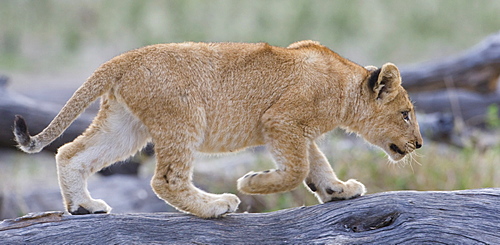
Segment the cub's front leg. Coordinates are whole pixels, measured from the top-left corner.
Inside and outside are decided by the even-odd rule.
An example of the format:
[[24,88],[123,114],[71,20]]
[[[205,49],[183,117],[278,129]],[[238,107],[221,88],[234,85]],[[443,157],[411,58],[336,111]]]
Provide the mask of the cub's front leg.
[[266,126],[265,131],[267,138],[268,147],[275,161],[277,168],[276,170],[268,170],[261,172],[251,172],[242,177],[238,181],[238,188],[242,193],[251,194],[266,194],[284,192],[294,189],[305,179],[309,171],[309,164],[307,158],[307,139],[302,135],[301,130],[298,126],[283,120],[269,120]]
[[366,187],[361,183],[353,179],[344,182],[338,179],[323,153],[321,152],[316,144],[313,141],[309,146],[309,155],[310,171],[304,182],[307,187],[313,192],[321,203],[339,200],[351,199],[366,194]]

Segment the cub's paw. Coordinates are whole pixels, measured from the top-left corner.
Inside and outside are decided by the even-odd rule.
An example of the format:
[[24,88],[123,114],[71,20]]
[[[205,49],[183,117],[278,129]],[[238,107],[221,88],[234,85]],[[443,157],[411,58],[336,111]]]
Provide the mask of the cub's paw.
[[247,194],[266,194],[278,192],[282,190],[277,189],[280,185],[278,184],[283,184],[282,178],[280,170],[270,169],[272,170],[268,170],[260,172],[255,172],[251,171],[242,177],[237,180],[237,187],[240,192]]
[[320,202],[323,203],[333,201],[345,200],[350,199],[364,195],[366,192],[365,186],[361,183],[353,179],[351,179],[345,182],[337,181],[330,183],[320,184],[316,185],[313,181],[309,182],[306,182],[306,184],[312,192],[314,192]]
[[202,218],[219,218],[229,213],[232,213],[236,211],[240,203],[240,199],[236,195],[232,194],[225,193],[220,195],[213,195],[211,199],[204,204],[199,206],[196,210],[193,210],[190,212]]
[[68,212],[74,215],[96,214],[105,214],[110,212],[111,211],[111,207],[104,202],[103,200],[97,199],[93,199],[93,200],[73,206],[69,208],[68,207]]
[[259,192],[252,187],[252,183],[254,183],[256,182],[255,177],[256,177],[260,174],[252,171],[246,174],[242,177],[237,180],[237,189],[241,192],[247,194],[256,194]]

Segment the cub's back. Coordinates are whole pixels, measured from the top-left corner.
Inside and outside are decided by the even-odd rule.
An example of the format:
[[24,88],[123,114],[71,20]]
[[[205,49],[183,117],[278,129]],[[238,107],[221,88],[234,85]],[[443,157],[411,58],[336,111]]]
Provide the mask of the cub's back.
[[130,62],[127,72],[117,84],[116,90],[123,97],[130,97],[128,103],[134,104],[139,103],[138,96],[161,100],[182,96],[188,98],[190,102],[204,107],[207,112],[216,113],[225,110],[252,111],[267,108],[291,87],[299,82],[303,82],[302,73],[297,65],[297,57],[284,48],[273,47],[264,43],[254,44],[232,43],[181,43],[179,44],[161,44],[149,46],[126,53]]
[[181,43],[179,44],[162,44],[144,47],[125,54],[129,56],[130,66],[127,72],[117,84],[115,91],[125,102],[130,109],[143,120],[152,116],[158,117],[163,116],[162,120],[168,120],[176,113],[182,113],[184,106],[191,108],[196,107],[204,123],[195,127],[204,129],[204,142],[200,147],[203,152],[220,152],[236,150],[245,146],[263,144],[261,115],[291,89],[303,89],[308,77],[321,77],[310,75],[314,70],[309,67],[307,58],[311,57],[306,50],[279,48],[264,43],[254,44],[230,43]]

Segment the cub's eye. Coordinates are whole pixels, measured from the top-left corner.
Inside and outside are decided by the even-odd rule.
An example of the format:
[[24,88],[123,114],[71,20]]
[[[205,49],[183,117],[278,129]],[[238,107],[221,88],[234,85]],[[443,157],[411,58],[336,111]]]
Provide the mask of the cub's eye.
[[407,121],[409,121],[410,120],[409,115],[409,111],[403,111],[402,113],[401,111],[404,120]]

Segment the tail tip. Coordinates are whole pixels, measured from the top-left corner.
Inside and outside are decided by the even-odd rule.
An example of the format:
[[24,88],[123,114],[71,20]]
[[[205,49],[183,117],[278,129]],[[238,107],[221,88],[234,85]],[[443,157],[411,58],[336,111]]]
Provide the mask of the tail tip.
[[19,148],[20,148],[24,151],[28,152],[32,152],[34,150],[35,146],[35,142],[31,139],[25,119],[21,116],[16,114],[14,122],[14,134],[16,142],[19,144]]

